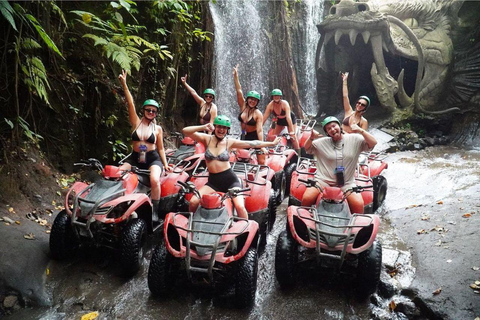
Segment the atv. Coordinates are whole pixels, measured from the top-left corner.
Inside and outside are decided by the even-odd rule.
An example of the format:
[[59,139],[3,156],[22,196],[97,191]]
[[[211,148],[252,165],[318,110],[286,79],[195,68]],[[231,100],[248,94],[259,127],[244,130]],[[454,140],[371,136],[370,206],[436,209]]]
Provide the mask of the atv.
[[[362,298],[374,292],[379,282],[382,258],[382,249],[381,244],[376,238],[380,222],[379,216],[374,214],[352,213],[346,199],[351,192],[361,193],[365,203],[364,212],[371,212],[373,198],[372,181],[364,176],[356,179],[357,186],[345,192],[337,187],[328,187],[320,188],[313,178],[292,180],[292,189],[296,190],[303,195],[307,187],[317,187],[320,191],[315,206],[309,207],[290,205],[287,211],[287,229],[279,234],[276,248],[275,267],[277,280],[283,289],[294,285],[296,272],[300,265],[309,261],[320,267],[332,269],[337,273],[356,273],[357,292]],[[304,161],[297,170],[305,176],[311,173],[308,166],[303,166]],[[307,174],[301,170],[306,169]],[[298,183],[295,187],[293,183]]]
[[[191,172],[198,162],[204,160],[203,156],[205,152],[205,148],[203,144],[197,142],[189,137],[184,137],[181,133],[175,132],[170,135],[175,139],[176,149],[167,149],[165,152],[167,159],[171,162],[177,162],[183,160],[184,169],[187,173],[191,173]],[[188,162],[188,166],[184,165]]]
[[[236,216],[232,199],[249,191],[251,188],[232,188],[226,193],[215,193],[202,196],[197,212],[171,212],[166,217],[164,228],[164,240],[155,247],[150,264],[148,274],[148,286],[154,296],[167,297],[179,276],[184,272],[192,283],[198,285],[207,284],[215,287],[226,283],[233,284],[235,288],[235,304],[241,308],[250,306],[254,303],[256,290],[258,263],[257,247],[259,235],[259,226],[256,221],[243,219]],[[198,191],[193,182],[179,183],[187,194],[193,193],[200,197]]]
[[152,203],[149,197],[150,191],[150,171],[133,167],[127,171],[120,171],[119,167],[110,165],[103,166],[97,159],[92,158],[74,165],[81,166],[100,171],[102,177],[90,184],[78,181],[74,183],[67,193],[65,199],[65,209],[59,212],[53,223],[49,243],[51,256],[55,259],[63,259],[73,256],[80,246],[87,246],[104,247],[119,251],[120,264],[126,276],[133,276],[139,269],[143,253],[143,247],[147,235],[161,229],[161,224],[152,222]]

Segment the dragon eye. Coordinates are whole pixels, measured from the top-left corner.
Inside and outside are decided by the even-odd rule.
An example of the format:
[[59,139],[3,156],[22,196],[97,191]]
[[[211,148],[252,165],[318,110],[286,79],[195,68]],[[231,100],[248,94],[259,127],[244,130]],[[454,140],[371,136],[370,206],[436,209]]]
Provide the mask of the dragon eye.
[[417,28],[419,24],[418,25],[418,21],[414,18],[408,18],[403,21],[408,27],[413,28]]

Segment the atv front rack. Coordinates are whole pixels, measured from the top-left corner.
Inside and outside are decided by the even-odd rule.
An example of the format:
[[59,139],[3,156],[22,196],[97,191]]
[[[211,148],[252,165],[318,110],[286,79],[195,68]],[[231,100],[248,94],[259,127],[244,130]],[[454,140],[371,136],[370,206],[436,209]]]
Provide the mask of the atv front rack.
[[[302,219],[309,220],[315,222],[315,230],[310,229],[309,234],[310,238],[314,238],[316,242],[316,256],[317,262],[320,262],[320,258],[325,257],[339,261],[338,268],[339,270],[343,264],[347,251],[348,245],[354,243],[358,233],[352,234],[352,228],[362,228],[371,226],[373,223],[373,218],[370,216],[362,214],[354,214],[349,217],[344,217],[327,214],[321,214],[317,212],[316,208],[303,206],[296,209],[298,216]],[[320,245],[321,242],[333,248],[341,244],[343,245],[340,255],[338,255],[322,252]],[[370,221],[363,224],[354,224],[353,221],[355,221],[357,217],[361,217]],[[328,242],[328,237],[334,237],[336,241],[332,244]],[[321,218],[333,221],[337,221],[337,223],[329,223],[320,220]],[[328,227],[331,231],[320,230],[321,227]],[[308,211],[309,215],[302,214],[301,209]],[[337,233],[334,231],[340,229]]]
[[316,123],[316,120],[300,119],[296,119],[296,123],[295,123],[297,127],[297,131],[301,132],[306,131],[312,131]]
[[[206,273],[211,283],[213,280],[213,270],[218,271],[221,269],[215,268],[215,259],[217,252],[222,252],[227,249],[227,245],[225,244],[220,245],[221,236],[230,235],[236,236],[245,232],[249,225],[249,220],[237,217],[230,217],[226,222],[204,221],[199,220],[193,221],[194,212],[179,212],[173,214],[172,221],[173,226],[188,233],[185,238],[186,253],[185,260],[185,264],[188,278],[192,280],[192,272]],[[207,251],[210,256],[208,263],[205,263],[205,267],[199,265],[193,266],[192,263],[191,252],[192,246],[195,248],[200,248],[211,249]],[[206,234],[216,236],[214,242],[207,244],[192,240],[194,233],[199,234]],[[193,224],[194,222],[198,224],[202,224],[206,226],[220,226],[222,230],[217,232],[198,229],[193,229]],[[245,226],[240,231],[234,232],[226,232],[234,222],[238,221],[245,222]],[[188,218],[188,226],[187,228],[177,225],[175,218],[179,215],[181,215]]]
[[297,161],[297,164],[296,171],[300,174],[315,175],[317,169],[316,166],[316,160],[304,157],[299,157]]

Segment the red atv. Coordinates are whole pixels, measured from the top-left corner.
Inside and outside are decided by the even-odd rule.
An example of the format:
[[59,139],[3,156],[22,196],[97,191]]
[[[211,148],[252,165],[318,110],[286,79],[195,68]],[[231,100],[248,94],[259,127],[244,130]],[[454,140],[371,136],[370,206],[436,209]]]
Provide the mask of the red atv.
[[[363,297],[374,292],[379,282],[382,258],[382,252],[381,243],[376,238],[380,222],[379,216],[374,214],[359,214],[350,212],[349,206],[346,199],[351,192],[360,192],[365,202],[365,212],[371,212],[373,197],[372,180],[363,176],[356,179],[357,186],[343,194],[339,187],[326,187],[322,189],[317,186],[315,180],[311,178],[305,179],[299,178],[292,181],[292,189],[303,195],[306,187],[316,187],[321,190],[315,206],[309,207],[290,205],[287,211],[288,228],[280,234],[277,242],[275,266],[277,279],[282,288],[292,286],[295,281],[295,272],[300,264],[307,261],[313,261],[322,267],[334,269],[338,273],[356,272],[357,285],[357,292]],[[312,175],[314,166],[309,165],[314,160],[304,159],[298,163],[297,173],[304,177]]]
[[189,137],[184,137],[181,133],[175,132],[171,134],[174,138],[176,142],[177,149],[168,149],[165,151],[167,159],[176,163],[179,161],[186,161],[182,163],[183,167],[186,172],[191,173],[194,168],[200,161],[204,160],[203,156],[205,152],[205,148],[203,144],[196,141]]
[[[231,199],[250,190],[250,188],[241,189],[233,188],[226,193],[215,193],[202,196],[199,207],[195,213],[187,212],[169,213],[166,217],[164,228],[164,241],[155,247],[150,264],[148,275],[148,285],[151,292],[155,295],[165,297],[169,294],[180,272],[185,272],[190,281],[195,284],[207,284],[211,285],[233,283],[235,288],[235,302],[238,307],[244,307],[251,306],[254,302],[256,290],[258,263],[257,247],[259,235],[259,226],[257,222],[236,217]],[[184,189],[185,193],[199,195],[194,183],[190,182],[186,184],[179,182]]]
[[73,255],[80,245],[91,245],[119,250],[120,263],[126,275],[131,276],[138,272],[143,254],[143,246],[145,242],[147,233],[152,233],[160,228],[160,224],[152,223],[152,204],[149,197],[150,189],[149,171],[134,167],[129,171],[120,171],[117,166],[106,165],[104,169],[102,165],[97,159],[90,159],[85,162],[74,164],[101,171],[102,177],[93,183],[75,182],[68,192],[65,198],[65,209],[59,212],[53,224],[49,241],[51,256],[55,259],[63,259]]

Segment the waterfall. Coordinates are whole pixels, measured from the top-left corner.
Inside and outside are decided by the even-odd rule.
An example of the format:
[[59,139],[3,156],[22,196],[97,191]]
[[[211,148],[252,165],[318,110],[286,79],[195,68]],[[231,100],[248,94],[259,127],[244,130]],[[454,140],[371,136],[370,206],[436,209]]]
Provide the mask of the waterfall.
[[233,131],[241,131],[237,117],[240,110],[237,103],[233,74],[233,67],[239,63],[238,73],[244,96],[251,90],[258,91],[262,97],[260,104],[262,113],[269,98],[268,91],[268,67],[264,48],[264,44],[268,42],[262,29],[262,18],[260,14],[263,2],[255,0],[222,0],[218,1],[211,1],[209,4],[215,28],[214,32],[215,36],[214,61],[215,70],[213,74],[215,87],[217,95],[216,103],[219,109],[219,114],[225,114],[231,117]]
[[[219,0],[208,3],[213,18],[215,39],[214,48],[214,69],[212,82],[217,93],[216,103],[219,109],[219,114],[225,114],[232,118],[232,128],[239,128],[237,117],[239,111],[233,79],[233,67],[239,63],[238,73],[244,95],[251,90],[259,91],[262,96],[259,106],[262,113],[270,98],[269,92],[274,88],[269,88],[270,63],[274,63],[274,58],[267,56],[265,45],[269,43],[266,35],[271,31],[263,29],[269,17],[269,10],[266,9],[267,1],[257,0]],[[292,39],[294,45],[301,49],[297,53],[298,57],[294,57],[301,103],[302,107],[307,114],[314,115],[318,112],[318,104],[316,92],[315,55],[319,35],[316,26],[321,20],[323,13],[323,2],[316,0],[303,0],[300,6],[302,11],[301,15],[298,39]]]

